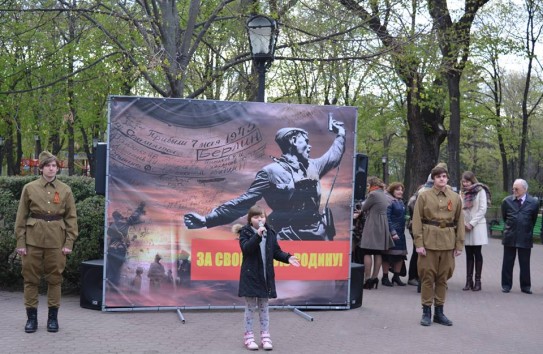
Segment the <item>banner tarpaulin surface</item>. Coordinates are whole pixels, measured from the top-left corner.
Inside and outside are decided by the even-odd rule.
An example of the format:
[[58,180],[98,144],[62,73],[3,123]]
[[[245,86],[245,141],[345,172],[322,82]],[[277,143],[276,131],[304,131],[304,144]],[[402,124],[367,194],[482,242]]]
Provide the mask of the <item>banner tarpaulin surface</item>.
[[356,108],[348,107],[213,101],[112,96],[110,100],[106,203],[105,282],[104,307],[159,307],[244,306],[244,299],[237,296],[242,255],[237,235],[231,230],[234,224],[248,224],[247,213],[252,205],[260,205],[267,212],[267,224],[276,232],[280,248],[300,258],[301,268],[275,261],[275,275],[278,297],[270,301],[271,306],[348,306],[348,283],[350,268],[350,245]]

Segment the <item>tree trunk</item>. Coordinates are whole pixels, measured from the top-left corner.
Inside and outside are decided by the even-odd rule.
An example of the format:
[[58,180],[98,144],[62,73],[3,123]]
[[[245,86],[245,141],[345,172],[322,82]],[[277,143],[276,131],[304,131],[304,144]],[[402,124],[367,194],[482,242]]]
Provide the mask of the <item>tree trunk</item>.
[[450,127],[448,135],[448,169],[450,177],[449,184],[458,188],[460,176],[460,161],[459,157],[460,141],[460,89],[459,82],[464,68],[469,56],[469,52],[471,36],[470,30],[477,11],[490,0],[465,0],[464,14],[455,22],[452,21],[446,0],[427,0],[429,12],[433,20],[434,27],[437,31],[437,37],[441,52],[442,58],[440,66],[441,72],[446,76],[449,93],[450,116]]
[[449,97],[450,121],[447,141],[448,160],[449,184],[458,191],[459,190],[460,174],[460,123],[461,119],[460,114],[460,79],[461,73],[454,70],[450,70],[447,76],[448,91]]
[[[339,0],[343,5],[354,14],[360,17],[379,38],[385,46],[390,50],[394,69],[399,77],[406,86],[407,94],[407,120],[408,124],[406,153],[405,184],[407,193],[406,198],[413,194],[419,185],[425,182],[429,173],[438,160],[440,146],[446,136],[443,124],[444,117],[442,107],[432,108],[434,104],[426,104],[431,90],[425,92],[420,73],[421,60],[403,44],[403,40],[393,37],[379,17],[379,13],[369,12],[363,7],[363,3],[352,0]],[[436,81],[429,86],[440,87],[440,83]],[[381,14],[384,20],[387,15]]]
[[[20,164],[21,160],[20,156],[22,155],[21,142],[22,137],[19,130],[15,130],[13,122],[10,120],[6,120],[7,134],[6,140],[4,142],[4,154],[6,161],[6,174],[9,176],[20,175]],[[15,132],[17,144],[18,149],[17,150],[16,159],[14,159],[14,139],[13,141],[14,132]]]
[[407,83],[408,87],[407,100],[407,113],[408,125],[405,175],[406,199],[410,197],[418,188],[420,185],[425,183],[430,172],[437,162],[439,157],[440,146],[444,140],[447,134],[443,127],[443,114],[439,109],[431,110],[428,108],[422,108],[417,102],[422,102],[421,93],[424,91],[417,79],[410,79]]
[[[510,182],[508,170],[508,159],[503,136],[501,130],[501,124],[499,124],[498,131],[498,142],[501,160],[502,168],[502,177],[503,181],[502,188],[504,192],[509,190]],[[499,119],[499,117],[496,118]]]

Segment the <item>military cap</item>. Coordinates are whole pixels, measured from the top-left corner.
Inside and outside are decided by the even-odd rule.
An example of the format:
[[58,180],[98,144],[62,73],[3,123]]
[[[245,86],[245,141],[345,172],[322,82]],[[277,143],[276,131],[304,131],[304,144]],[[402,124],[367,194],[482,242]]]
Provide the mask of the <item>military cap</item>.
[[289,138],[293,136],[295,134],[302,133],[306,135],[308,135],[307,131],[303,129],[299,128],[290,127],[286,127],[278,130],[276,134],[275,139],[276,142],[281,148],[283,150],[289,146],[288,142]]
[[54,155],[47,151],[42,151],[39,155],[39,166],[40,168],[44,166],[45,164],[54,160],[56,161],[58,159]]

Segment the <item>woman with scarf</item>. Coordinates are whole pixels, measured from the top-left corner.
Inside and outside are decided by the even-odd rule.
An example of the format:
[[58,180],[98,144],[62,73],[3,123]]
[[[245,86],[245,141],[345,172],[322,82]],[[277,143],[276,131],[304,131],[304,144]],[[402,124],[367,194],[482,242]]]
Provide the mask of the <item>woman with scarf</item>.
[[[465,227],[465,240],[466,260],[467,278],[465,287],[462,289],[465,291],[470,290],[477,291],[481,291],[481,277],[483,262],[483,257],[481,251],[483,245],[488,243],[488,238],[486,221],[485,216],[487,210],[487,206],[490,205],[491,197],[490,191],[486,185],[479,183],[473,172],[467,171],[462,174],[462,186],[463,208]],[[475,266],[475,283],[473,279],[473,272]]]

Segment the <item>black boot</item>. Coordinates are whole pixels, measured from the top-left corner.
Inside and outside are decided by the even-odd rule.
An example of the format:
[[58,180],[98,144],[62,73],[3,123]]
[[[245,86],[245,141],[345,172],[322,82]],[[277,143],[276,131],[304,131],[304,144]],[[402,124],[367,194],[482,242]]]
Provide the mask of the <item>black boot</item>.
[[388,272],[387,274],[383,274],[382,280],[381,282],[383,286],[392,287],[393,285],[390,281],[388,277]]
[[399,275],[400,274],[394,273],[392,280],[393,285],[394,283],[399,286],[404,286],[407,284],[403,282],[402,282]]
[[472,290],[475,291],[480,291],[481,289],[481,277],[483,262],[482,260],[480,261],[476,261],[475,264],[475,283]]
[[50,332],[58,332],[59,328],[57,316],[58,316],[58,308],[53,307],[49,307],[48,317],[47,326],[47,331]]
[[468,290],[472,290],[474,285],[473,280],[473,269],[474,263],[473,258],[471,258],[467,260],[467,275],[466,284],[464,288],[462,290],[466,291]]
[[423,326],[430,326],[431,324],[431,307],[429,306],[423,305],[423,314],[420,323]]
[[26,308],[27,316],[27,321],[25,327],[25,332],[28,333],[32,333],[36,332],[38,324],[37,317],[37,308]]
[[439,306],[435,306],[434,310],[435,310],[433,321],[439,324],[441,324],[447,326],[452,326],[453,324],[445,315],[443,312],[443,305]]

